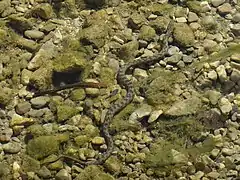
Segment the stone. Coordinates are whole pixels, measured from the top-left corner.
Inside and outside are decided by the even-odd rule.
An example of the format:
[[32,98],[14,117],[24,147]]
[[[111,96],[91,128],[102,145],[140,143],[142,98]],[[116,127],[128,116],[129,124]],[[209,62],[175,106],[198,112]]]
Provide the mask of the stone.
[[55,179],[58,180],[72,180],[71,176],[66,169],[62,169],[56,174]]
[[218,179],[218,178],[220,175],[220,173],[213,171],[209,173],[208,172],[207,177],[214,179]]
[[218,42],[208,39],[204,39],[203,44],[204,49],[209,52],[213,52],[216,51],[217,43]]
[[39,108],[37,109],[42,108],[45,106],[46,106],[46,105],[50,100],[50,98],[45,96],[40,96],[38,97],[32,98],[30,101],[32,105],[34,108]]
[[224,65],[221,65],[217,67],[216,70],[217,73],[220,81],[223,82],[226,80],[227,80],[227,73],[225,68]]
[[114,156],[110,156],[106,161],[104,164],[105,168],[110,172],[116,173],[120,173],[122,168],[122,164],[120,160],[116,157]]
[[173,32],[173,36],[177,43],[181,46],[185,47],[189,47],[193,45],[195,41],[194,33],[193,32],[189,26],[187,24],[183,23],[179,23],[177,24],[176,24]]
[[234,149],[224,148],[222,150],[222,154],[226,156],[230,156],[234,154],[235,153]]
[[206,92],[210,101],[212,105],[216,105],[217,104],[219,99],[220,99],[221,95],[221,93],[217,91],[213,90],[210,90]]
[[30,78],[32,74],[32,71],[26,70],[28,69],[23,69],[21,73],[21,83],[24,85],[28,85],[30,81]]
[[16,126],[25,126],[33,124],[35,121],[34,119],[30,118],[23,117],[17,114],[14,114],[12,117],[11,122],[10,120],[10,125],[11,127]]
[[147,71],[139,68],[135,68],[133,73],[134,77],[136,77],[138,79],[147,78],[148,76]]
[[195,22],[199,20],[199,18],[197,14],[193,12],[189,12],[188,17],[188,22],[191,22],[189,23],[194,22]]
[[210,71],[209,71],[207,75],[209,79],[213,80],[217,80],[218,76],[216,72],[217,71],[212,70]]
[[236,69],[233,69],[231,75],[230,76],[230,80],[234,82],[238,82],[240,79],[240,71]]
[[228,114],[232,109],[231,101],[230,103],[229,100],[226,98],[224,97],[219,100],[218,105],[220,109],[223,114]]
[[233,35],[240,36],[240,24],[239,23],[237,24],[233,24],[231,27],[230,25],[231,31],[235,34]]
[[4,106],[6,106],[13,97],[13,90],[9,88],[5,87],[3,87],[2,89],[1,87],[0,98],[0,104]]
[[148,119],[148,123],[151,123],[157,120],[158,118],[163,112],[162,110],[156,110],[152,111],[149,118]]
[[240,13],[235,13],[237,14],[234,14],[232,18],[232,22],[237,23],[239,23],[240,21]]
[[105,143],[105,139],[102,137],[94,137],[92,140],[92,144],[99,145],[101,145]]
[[27,153],[32,157],[36,159],[41,159],[50,155],[58,152],[59,148],[59,143],[56,137],[54,136],[41,136],[30,140],[27,145]]
[[6,128],[0,131],[0,142],[9,142],[13,134],[13,130],[10,128]]
[[58,122],[62,122],[69,119],[70,118],[78,114],[79,113],[79,109],[78,109],[75,107],[68,105],[62,104],[64,105],[58,105],[57,108],[57,120]]
[[219,154],[220,150],[218,149],[213,149],[211,152],[211,156],[214,158],[216,158]]
[[36,30],[26,30],[24,33],[25,36],[31,39],[35,39],[38,40],[43,38],[44,37],[44,33],[40,31]]
[[151,41],[155,38],[156,34],[155,29],[150,26],[144,25],[140,28],[140,30],[138,38],[146,41]]
[[220,14],[225,14],[223,15],[230,13],[231,13],[232,9],[231,4],[227,3],[225,3],[223,4],[217,8]]
[[70,99],[74,101],[81,101],[85,99],[86,98],[86,94],[84,89],[75,89],[71,92],[70,97]]
[[45,179],[47,179],[51,177],[51,172],[46,166],[42,166],[41,168],[37,173],[39,176]]
[[171,56],[166,59],[166,62],[169,64],[176,64],[181,60],[182,56],[181,54],[175,54]]
[[212,5],[215,7],[217,7],[225,2],[225,0],[211,0]]
[[55,16],[52,6],[48,3],[42,3],[38,5],[31,11],[33,12],[31,12],[33,16],[42,18],[42,19],[46,20],[50,19]]
[[14,142],[10,142],[8,143],[3,145],[2,147],[5,153],[8,153],[15,154],[19,152],[20,152],[21,148],[21,147],[20,143]]
[[152,111],[152,107],[149,105],[145,104],[143,105],[139,108],[134,111],[130,116],[130,118],[129,116],[130,121],[141,120],[143,117],[148,116],[149,116]]

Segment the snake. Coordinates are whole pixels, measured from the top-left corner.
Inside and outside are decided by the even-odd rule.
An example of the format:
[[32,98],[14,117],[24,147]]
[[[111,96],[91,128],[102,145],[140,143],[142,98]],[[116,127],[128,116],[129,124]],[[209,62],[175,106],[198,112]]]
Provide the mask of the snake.
[[71,160],[83,166],[92,165],[100,165],[104,163],[111,155],[114,149],[114,142],[112,137],[110,133],[109,132],[109,127],[115,115],[125,108],[126,106],[132,102],[135,94],[134,93],[134,89],[132,81],[127,77],[126,72],[131,68],[136,68],[137,66],[145,64],[150,65],[155,63],[164,58],[167,54],[169,37],[171,36],[173,29],[173,20],[170,20],[170,21],[167,26],[165,35],[163,38],[162,42],[163,46],[161,50],[159,52],[152,56],[148,57],[140,57],[140,58],[128,63],[121,66],[119,68],[117,75],[117,80],[119,85],[126,90],[126,95],[119,101],[113,102],[110,106],[105,115],[104,120],[100,128],[102,134],[105,140],[107,147],[106,151],[100,156],[96,160],[88,161],[83,161],[79,159],[65,154],[61,154],[57,159],[62,159],[62,158]]

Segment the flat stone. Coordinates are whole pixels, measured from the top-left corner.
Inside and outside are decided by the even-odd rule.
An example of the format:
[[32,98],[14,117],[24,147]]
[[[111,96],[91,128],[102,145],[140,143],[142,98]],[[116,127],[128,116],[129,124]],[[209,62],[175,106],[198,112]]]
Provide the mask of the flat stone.
[[20,143],[14,142],[10,142],[8,143],[3,145],[2,147],[5,153],[8,153],[15,154],[19,152],[20,152],[21,148],[21,147]]
[[18,103],[16,107],[16,112],[21,115],[22,115],[30,111],[31,107],[31,105],[28,101],[24,101],[26,102]]
[[197,14],[193,12],[189,12],[188,17],[188,22],[191,22],[189,23],[194,22],[195,22],[199,20],[199,18]]
[[211,0],[212,5],[215,7],[217,7],[225,2],[225,0]]
[[0,142],[9,142],[13,134],[13,130],[10,128],[6,128],[0,131]]
[[71,176],[70,175],[66,169],[62,169],[56,174],[55,179],[58,180],[72,180]]
[[26,30],[24,33],[25,36],[31,39],[42,39],[44,37],[44,33],[40,31],[36,30]]
[[232,9],[231,4],[227,3],[225,3],[223,4],[217,8],[219,12],[219,13],[224,14],[226,14],[231,13]]
[[30,101],[33,106],[33,107],[37,108],[41,108],[45,106],[50,100],[50,98],[49,97],[41,96],[40,97],[32,98]]

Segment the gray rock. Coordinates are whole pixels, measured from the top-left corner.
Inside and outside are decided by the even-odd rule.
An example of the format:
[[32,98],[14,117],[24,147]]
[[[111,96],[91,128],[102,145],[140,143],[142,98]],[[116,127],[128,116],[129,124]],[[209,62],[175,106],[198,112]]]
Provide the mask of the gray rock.
[[209,79],[213,80],[217,80],[218,76],[216,72],[217,71],[212,70],[210,71],[209,71],[207,75]]
[[133,75],[135,76],[133,77],[137,77],[135,78],[140,79],[148,77],[147,71],[139,68],[135,68],[134,71]]
[[217,47],[217,42],[209,39],[204,39],[203,44],[204,49],[209,52],[211,52],[215,51],[216,45]]
[[45,96],[39,96],[41,97],[32,98],[30,101],[33,107],[37,108],[41,108],[45,106],[50,100],[50,98]]
[[221,174],[215,171],[213,171],[209,173],[208,172],[207,177],[214,179],[218,179],[218,178],[220,175]]
[[210,101],[212,105],[216,105],[221,96],[221,93],[217,91],[213,90],[209,90],[208,92],[207,90],[207,94]]
[[13,134],[13,130],[11,128],[7,128],[0,131],[0,142],[9,142]]
[[217,7],[225,2],[225,0],[211,0],[212,5],[215,7]]
[[164,112],[161,110],[154,110],[156,111],[152,111],[148,120],[148,123],[151,123],[158,119],[158,117]]
[[134,111],[130,116],[129,119],[132,121],[139,120],[146,116],[149,116],[152,111],[152,107],[149,105],[145,104],[143,105],[139,108]]
[[183,55],[182,59],[184,63],[190,63],[194,60],[193,59],[191,56]]
[[44,37],[44,33],[40,31],[36,30],[28,30],[24,32],[24,35],[29,38],[32,39],[42,39]]
[[63,169],[61,170],[57,173],[55,177],[56,179],[57,180],[71,180],[72,179],[70,175],[67,171],[68,170]]
[[28,101],[24,101],[26,102],[18,103],[16,107],[16,112],[21,115],[22,115],[30,111],[31,107],[31,105]]
[[180,50],[179,49],[177,46],[172,46],[167,50],[169,55],[172,56],[170,55],[178,54]]
[[240,71],[236,69],[233,69],[233,70],[230,76],[230,80],[234,82],[238,82],[240,79]]
[[6,152],[4,153],[9,153],[14,154],[20,152],[21,148],[21,145],[18,143],[14,142],[10,142],[6,144],[5,144],[2,146],[4,151]]
[[201,22],[206,29],[213,30],[217,28],[218,26],[217,27],[217,22],[213,16],[204,16],[201,20]]

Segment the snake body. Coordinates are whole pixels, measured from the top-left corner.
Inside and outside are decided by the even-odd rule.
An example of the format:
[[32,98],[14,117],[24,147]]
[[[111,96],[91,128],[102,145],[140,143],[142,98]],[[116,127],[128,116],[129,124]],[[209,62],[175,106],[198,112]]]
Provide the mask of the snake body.
[[168,40],[173,30],[173,21],[170,21],[169,25],[167,27],[166,33],[163,39],[163,47],[160,52],[150,57],[146,57],[140,58],[134,61],[124,65],[120,67],[117,75],[117,79],[119,84],[122,88],[126,89],[126,96],[120,101],[114,102],[107,111],[105,116],[104,121],[101,127],[101,131],[105,139],[108,148],[107,149],[103,154],[103,155],[96,160],[92,161],[82,161],[76,158],[66,155],[61,155],[60,158],[66,158],[74,161],[82,165],[89,165],[93,164],[98,165],[102,164],[108,159],[112,152],[114,148],[114,143],[112,137],[109,132],[109,125],[110,125],[112,120],[113,120],[114,115],[121,111],[124,108],[130,103],[131,103],[134,97],[134,90],[132,81],[128,79],[126,75],[126,71],[131,68],[134,68],[138,66],[143,64],[147,64],[149,65],[158,62],[158,61],[166,56],[168,47]]

